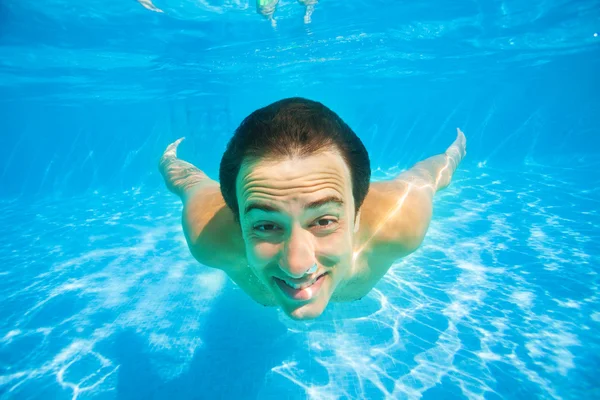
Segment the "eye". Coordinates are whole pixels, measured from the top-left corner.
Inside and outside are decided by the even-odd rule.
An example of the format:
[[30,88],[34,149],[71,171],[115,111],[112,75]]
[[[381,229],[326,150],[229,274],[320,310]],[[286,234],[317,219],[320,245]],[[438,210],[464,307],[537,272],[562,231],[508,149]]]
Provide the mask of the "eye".
[[331,227],[338,222],[334,219],[328,218],[320,218],[315,224],[316,226],[320,228],[326,228]]
[[268,223],[269,224],[263,224],[257,225],[253,227],[253,230],[261,232],[271,232],[277,229],[278,228],[277,225]]

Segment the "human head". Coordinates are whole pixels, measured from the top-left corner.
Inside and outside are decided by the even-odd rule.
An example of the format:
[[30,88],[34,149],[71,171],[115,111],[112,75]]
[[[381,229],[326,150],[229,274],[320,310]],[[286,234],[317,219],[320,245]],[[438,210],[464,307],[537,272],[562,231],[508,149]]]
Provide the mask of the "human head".
[[[343,281],[352,266],[353,232],[358,228],[359,210],[368,192],[371,172],[368,154],[362,142],[340,117],[321,103],[301,98],[288,98],[252,112],[237,128],[221,160],[219,175],[221,192],[227,205],[242,228],[249,266],[269,289],[287,314],[298,319],[315,317],[321,314],[336,287]],[[278,285],[285,279],[293,284],[308,280],[326,272],[319,290],[312,299],[304,301],[293,300],[286,296]],[[343,204],[333,201],[319,208],[304,209],[307,204],[326,197],[340,199]],[[258,201],[280,211],[268,211],[264,206],[246,213],[249,204]],[[316,274],[302,278],[301,270],[307,270],[316,262],[318,267]],[[335,225],[335,229],[320,230],[321,221],[331,226]],[[314,221],[319,221],[318,233]],[[258,235],[255,231],[256,227],[262,229]]]

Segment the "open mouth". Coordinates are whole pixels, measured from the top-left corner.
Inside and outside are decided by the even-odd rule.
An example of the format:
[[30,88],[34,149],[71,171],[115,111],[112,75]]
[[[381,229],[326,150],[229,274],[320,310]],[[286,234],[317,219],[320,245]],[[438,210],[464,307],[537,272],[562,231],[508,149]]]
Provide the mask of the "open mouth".
[[302,284],[298,284],[274,277],[274,279],[277,285],[286,296],[294,300],[304,301],[309,300],[317,295],[327,273],[324,272],[312,280]]

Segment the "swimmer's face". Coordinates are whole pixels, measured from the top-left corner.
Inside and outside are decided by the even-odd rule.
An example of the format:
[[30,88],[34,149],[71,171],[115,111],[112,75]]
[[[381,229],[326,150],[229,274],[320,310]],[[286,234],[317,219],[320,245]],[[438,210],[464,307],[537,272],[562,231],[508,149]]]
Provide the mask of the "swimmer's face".
[[[317,317],[323,312],[336,288],[347,279],[352,268],[353,250],[353,239],[360,215],[355,218],[350,171],[337,151],[329,150],[315,155],[273,160],[266,159],[246,161],[242,166],[236,182],[236,190],[240,215],[240,220],[249,266],[266,286],[286,314],[295,319],[308,319]],[[315,263],[317,267],[315,273],[304,275]],[[305,288],[293,288],[289,283],[295,286],[309,285]]]

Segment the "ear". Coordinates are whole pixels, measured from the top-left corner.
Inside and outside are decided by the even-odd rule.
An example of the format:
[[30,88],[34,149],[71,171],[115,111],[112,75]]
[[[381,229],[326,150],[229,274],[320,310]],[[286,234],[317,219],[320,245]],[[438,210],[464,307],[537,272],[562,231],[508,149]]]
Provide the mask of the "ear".
[[360,222],[361,210],[359,210],[355,218],[355,220],[354,233],[358,232],[360,224]]

